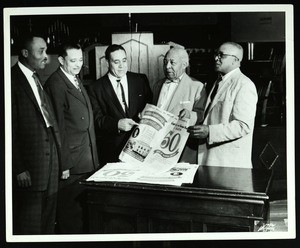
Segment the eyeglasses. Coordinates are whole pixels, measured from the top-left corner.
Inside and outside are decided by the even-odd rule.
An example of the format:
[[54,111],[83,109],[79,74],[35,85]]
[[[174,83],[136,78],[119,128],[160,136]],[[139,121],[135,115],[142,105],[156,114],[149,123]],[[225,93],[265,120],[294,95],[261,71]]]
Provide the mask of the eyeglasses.
[[223,53],[218,52],[220,53],[216,53],[215,52],[214,57],[217,57],[219,59],[223,59],[227,57],[227,56],[231,56],[236,58],[238,62],[239,60],[239,58],[237,56]]

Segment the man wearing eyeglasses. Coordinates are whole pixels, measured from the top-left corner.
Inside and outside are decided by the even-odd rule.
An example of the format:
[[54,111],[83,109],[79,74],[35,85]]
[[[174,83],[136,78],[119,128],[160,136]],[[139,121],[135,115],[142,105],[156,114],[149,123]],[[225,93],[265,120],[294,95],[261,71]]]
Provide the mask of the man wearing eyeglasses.
[[257,99],[257,92],[254,83],[240,71],[240,67],[243,56],[243,49],[239,44],[232,42],[226,42],[220,46],[215,57],[215,69],[219,76],[213,86],[206,103],[204,119],[203,124],[189,127],[190,136],[199,139],[205,139],[206,142],[199,142],[198,151],[198,164],[202,165],[213,166],[238,167],[252,168],[251,156],[252,148],[252,140]]

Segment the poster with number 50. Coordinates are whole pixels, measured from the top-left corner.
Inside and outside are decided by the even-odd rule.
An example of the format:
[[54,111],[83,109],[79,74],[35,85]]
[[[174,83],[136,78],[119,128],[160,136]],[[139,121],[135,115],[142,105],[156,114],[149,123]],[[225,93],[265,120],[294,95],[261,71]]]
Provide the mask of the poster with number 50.
[[178,162],[187,140],[189,134],[186,129],[189,125],[189,119],[180,119],[176,116],[153,105],[147,104],[143,111],[141,120],[138,126],[136,126],[118,158],[123,162],[142,165],[152,169],[151,173],[159,173],[167,170]]

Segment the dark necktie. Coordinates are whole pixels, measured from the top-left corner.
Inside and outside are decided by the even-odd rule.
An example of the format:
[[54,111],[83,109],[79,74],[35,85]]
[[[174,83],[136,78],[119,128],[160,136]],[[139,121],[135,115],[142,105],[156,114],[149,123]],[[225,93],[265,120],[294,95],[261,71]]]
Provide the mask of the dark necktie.
[[178,78],[174,79],[171,79],[173,80],[168,79],[164,82],[168,83],[166,84],[171,83],[179,83],[180,81],[180,79]]
[[41,85],[40,81],[36,72],[34,72],[32,76],[34,78],[38,91],[39,97],[40,95],[41,105],[41,109],[43,113],[43,115],[47,121],[50,126],[53,126],[54,122],[54,116],[50,108],[49,104],[49,100],[47,95],[43,89]]
[[204,118],[206,117],[209,109],[210,109],[211,103],[212,103],[215,96],[218,90],[219,84],[222,80],[222,77],[220,77],[216,80],[215,85],[215,86],[211,94],[209,99],[208,100],[210,101],[209,104],[205,110]]
[[122,103],[123,103],[125,111],[126,116],[128,116],[128,108],[125,98],[124,90],[122,84],[121,85],[121,81],[122,80],[118,79],[116,80],[118,84],[118,88],[120,88],[121,92]]

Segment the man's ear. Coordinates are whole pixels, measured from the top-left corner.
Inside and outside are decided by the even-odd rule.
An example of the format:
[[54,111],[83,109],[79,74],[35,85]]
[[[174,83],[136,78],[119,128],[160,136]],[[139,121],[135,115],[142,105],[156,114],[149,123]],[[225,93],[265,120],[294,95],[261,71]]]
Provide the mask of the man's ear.
[[26,49],[22,49],[21,52],[22,56],[26,58],[28,57],[28,50]]
[[183,64],[185,70],[188,66],[188,62],[184,61]]
[[232,65],[234,65],[240,62],[239,61],[237,58],[233,58],[235,59],[233,60]]
[[58,60],[61,66],[62,65],[64,64],[64,59],[61,55],[60,57],[59,55]]

